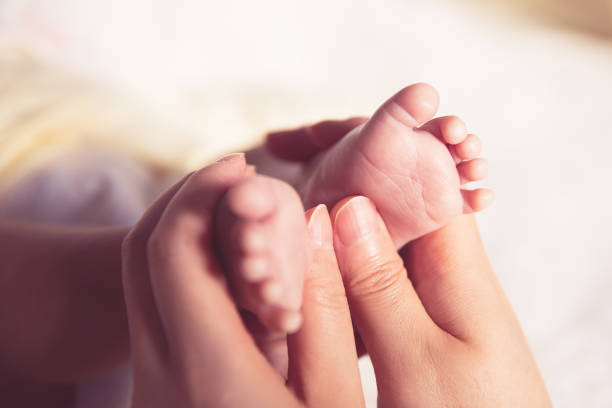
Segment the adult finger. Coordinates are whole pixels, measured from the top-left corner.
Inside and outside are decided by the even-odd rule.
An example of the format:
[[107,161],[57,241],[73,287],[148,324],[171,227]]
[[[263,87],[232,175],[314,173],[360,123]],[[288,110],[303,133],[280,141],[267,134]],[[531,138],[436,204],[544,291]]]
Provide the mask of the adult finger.
[[272,132],[267,135],[265,145],[270,152],[281,159],[300,162],[308,160],[318,153],[329,148],[354,128],[364,123],[368,119],[363,117],[354,117],[344,120],[330,120],[319,122],[313,125],[288,130],[284,130]]
[[[295,398],[284,387],[283,381],[273,370],[258,350],[242,323],[238,312],[230,296],[222,271],[212,250],[212,231],[214,211],[220,197],[229,187],[243,176],[247,166],[243,156],[231,156],[227,160],[223,160],[195,173],[186,181],[167,206],[148,243],[148,259],[153,292],[168,346],[168,359],[180,381],[191,392],[197,392],[197,401],[212,404],[222,402],[231,406],[242,406],[254,401],[262,405],[295,405]],[[241,392],[229,393],[225,391],[237,389]]]
[[454,218],[444,227],[412,242],[403,249],[401,253],[407,266],[411,280],[428,313],[437,325],[454,336],[463,340],[477,342],[478,338],[490,338],[482,333],[492,333],[491,327],[499,327],[495,332],[505,336],[503,327],[507,321],[499,321],[500,310],[512,313],[509,305],[490,265],[481,240],[473,214]]
[[[122,271],[123,287],[130,333],[131,351],[133,356],[139,353],[147,356],[158,355],[165,341],[162,328],[157,317],[157,310],[151,289],[146,252],[147,241],[167,205],[180,188],[191,175],[190,173],[161,195],[144,214],[139,221],[130,231],[122,243]],[[137,356],[136,360],[140,360]]]
[[441,332],[430,319],[407,276],[403,263],[389,234],[381,218],[371,201],[365,197],[355,196],[343,200],[337,204],[332,212],[334,231],[334,245],[345,287],[353,320],[370,355],[376,374],[379,393],[386,401],[402,395],[407,371],[416,371],[423,365],[422,358],[426,353],[431,339]]
[[334,254],[333,243],[333,234],[328,212],[324,205],[320,205],[307,212],[308,227],[313,248],[313,263],[305,277],[302,309],[303,323],[301,330],[295,334],[288,336],[289,358],[289,384],[300,398],[309,406],[318,407],[355,407],[364,406],[363,394],[358,367],[358,361],[349,309],[342,280]]

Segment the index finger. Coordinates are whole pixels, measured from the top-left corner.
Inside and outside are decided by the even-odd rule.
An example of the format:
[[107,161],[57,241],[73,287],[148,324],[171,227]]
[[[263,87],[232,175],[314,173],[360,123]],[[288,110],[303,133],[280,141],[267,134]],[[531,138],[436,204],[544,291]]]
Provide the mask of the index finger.
[[[241,406],[256,401],[264,406],[295,406],[297,401],[285,387],[282,379],[276,374],[257,349],[252,339],[244,327],[226,285],[224,276],[212,248],[212,222],[216,205],[220,197],[228,187],[243,176],[246,166],[244,157],[237,161],[235,157],[225,162],[218,162],[193,174],[184,184],[167,206],[148,243],[148,257],[152,288],[168,347],[168,360],[187,387],[207,390],[207,402],[214,402],[217,396],[230,406]],[[239,389],[235,394],[226,392]]]

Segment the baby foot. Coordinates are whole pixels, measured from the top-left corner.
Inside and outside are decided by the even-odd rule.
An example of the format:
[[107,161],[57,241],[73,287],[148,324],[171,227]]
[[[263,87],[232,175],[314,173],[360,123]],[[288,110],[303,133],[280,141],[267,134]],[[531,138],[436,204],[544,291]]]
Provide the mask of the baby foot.
[[480,143],[476,135],[468,134],[465,124],[454,115],[432,119],[437,110],[439,98],[435,89],[426,84],[416,84],[405,88],[386,101],[366,123],[354,129],[329,149],[321,153],[308,163],[302,176],[296,184],[307,208],[323,202],[331,207],[342,198],[352,195],[365,195],[373,201],[386,224],[397,247],[440,227],[456,215],[483,210],[492,202],[493,194],[489,189],[466,190],[462,188],[465,183],[482,179],[487,174],[487,161],[476,157],[480,152]]
[[220,203],[217,221],[217,233],[220,253],[229,279],[231,288],[239,305],[256,315],[262,323],[270,329],[291,332],[297,330],[301,324],[301,316],[299,312],[302,300],[303,277],[309,260],[309,244],[303,206],[299,197],[293,188],[280,180],[254,174],[252,169],[251,174],[230,188]]

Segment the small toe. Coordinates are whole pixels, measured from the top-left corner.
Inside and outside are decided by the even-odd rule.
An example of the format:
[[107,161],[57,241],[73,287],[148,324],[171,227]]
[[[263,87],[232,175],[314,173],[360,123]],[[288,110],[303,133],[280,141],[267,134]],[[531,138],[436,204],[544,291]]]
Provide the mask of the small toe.
[[278,301],[282,297],[283,293],[283,288],[281,283],[274,279],[269,279],[258,284],[257,291],[261,300],[269,304],[272,304]]
[[375,114],[373,118],[376,122],[376,117],[382,114],[388,114],[399,122],[409,127],[415,127],[431,119],[435,114],[438,108],[439,102],[439,96],[436,90],[430,85],[423,83],[416,83],[401,90],[384,103],[381,107]]
[[479,137],[474,134],[469,134],[463,141],[457,144],[453,147],[456,156],[462,160],[468,160],[477,157],[481,152],[481,143]]
[[262,304],[259,308],[256,314],[258,320],[262,325],[273,333],[284,334],[290,334],[295,332],[302,326],[303,318],[300,311],[281,308],[275,305],[269,304]]
[[420,129],[427,131],[437,137],[444,142],[451,145],[455,145],[465,140],[468,134],[467,131],[467,127],[463,120],[456,116],[445,116],[433,119],[421,126]]
[[471,160],[462,162],[457,165],[457,169],[460,176],[461,182],[463,184],[467,182],[475,181],[480,180],[486,177],[488,172],[488,163],[485,159],[481,158]]
[[252,282],[256,282],[264,279],[269,276],[269,263],[266,257],[245,257],[238,263],[239,275],[243,277],[247,281]]
[[482,188],[484,189],[468,190],[462,190],[462,193],[464,201],[464,213],[466,214],[480,211],[490,206],[494,199],[494,194],[492,190]]
[[246,222],[236,228],[235,240],[241,252],[250,256],[266,252],[268,245],[268,228],[265,226],[255,222]]
[[467,136],[467,127],[463,120],[456,116],[447,116],[440,124],[440,129],[442,138],[446,143],[454,145],[463,141],[464,141]]
[[281,330],[287,333],[293,333],[297,331],[301,326],[303,322],[303,318],[300,312],[286,310],[282,311],[278,314],[278,319]]

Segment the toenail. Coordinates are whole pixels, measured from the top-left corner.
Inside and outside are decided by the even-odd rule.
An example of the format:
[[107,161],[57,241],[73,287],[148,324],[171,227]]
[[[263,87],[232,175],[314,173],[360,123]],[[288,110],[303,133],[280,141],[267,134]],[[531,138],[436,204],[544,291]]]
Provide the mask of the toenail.
[[265,235],[260,230],[256,229],[246,229],[240,241],[240,246],[243,251],[249,253],[257,253],[264,252],[267,247],[267,243]]
[[292,333],[298,330],[301,325],[303,320],[301,315],[299,312],[291,311],[284,311],[280,319],[280,325],[281,329],[288,333]]
[[247,258],[242,261],[241,269],[243,277],[249,281],[253,281],[261,279],[267,275],[268,263],[264,258]]
[[368,198],[361,196],[357,196],[348,200],[337,212],[334,221],[334,226],[339,238],[345,245],[349,245],[357,241],[378,229],[378,222],[376,210],[373,204]]
[[262,284],[260,288],[260,295],[263,300],[267,302],[274,302],[278,300],[281,296],[283,292],[281,284],[275,281],[269,281]]

